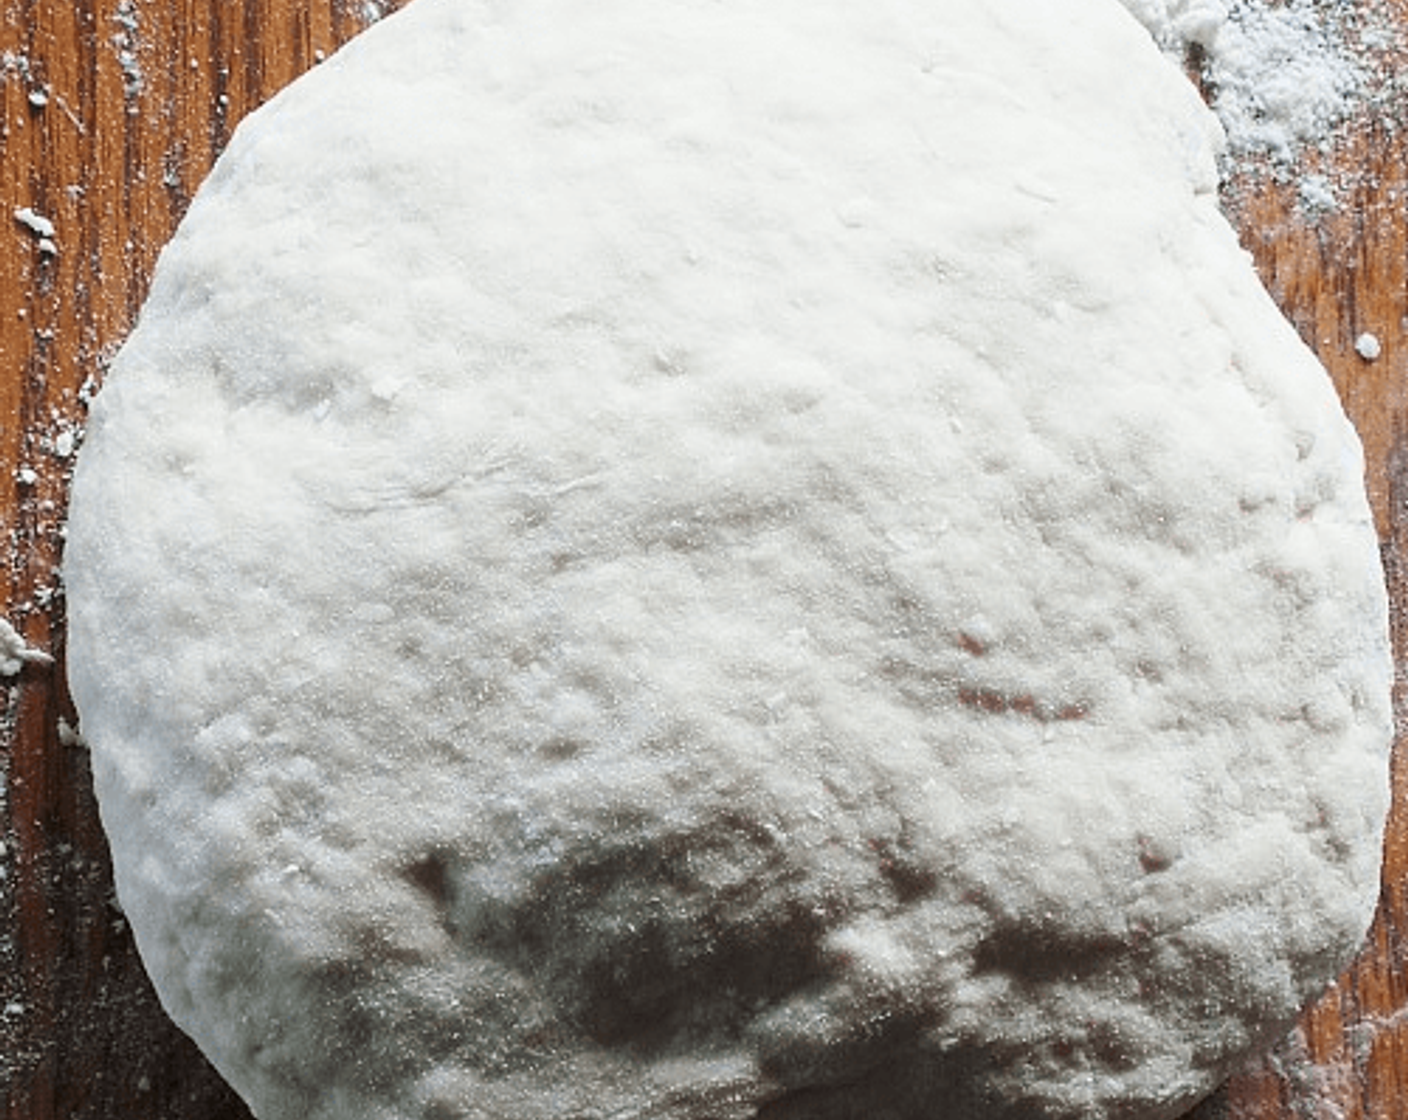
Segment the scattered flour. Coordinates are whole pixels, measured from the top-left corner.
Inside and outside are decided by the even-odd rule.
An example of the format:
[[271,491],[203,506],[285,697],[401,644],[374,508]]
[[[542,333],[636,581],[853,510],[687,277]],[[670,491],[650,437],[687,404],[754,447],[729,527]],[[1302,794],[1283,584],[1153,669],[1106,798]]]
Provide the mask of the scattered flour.
[[[1177,63],[1197,71],[1228,137],[1228,173],[1254,169],[1267,162],[1281,174],[1300,166],[1306,149],[1325,149],[1339,124],[1383,99],[1396,106],[1387,75],[1376,65],[1401,34],[1401,14],[1388,11],[1378,2],[1351,4],[1329,0],[1120,0]],[[1301,185],[1301,201],[1312,216],[1337,207],[1337,185],[1319,173]]]
[[29,207],[16,208],[13,214],[15,221],[26,228],[35,237],[35,244],[41,255],[52,256],[58,254],[58,246],[55,240],[56,229],[54,223],[48,218],[38,213]]
[[50,664],[53,660],[49,655],[28,645],[23,638],[7,620],[0,619],[0,676],[14,676],[27,664]]
[[1309,216],[1314,217],[1337,210],[1339,203],[1335,183],[1329,176],[1318,173],[1302,175],[1297,185],[1297,198],[1302,211]]
[[[424,1117],[853,1120],[854,1116],[1159,1120],[1179,1115],[1248,1052],[1273,1040],[1359,946],[1376,899],[1391,730],[1386,605],[1358,444],[1324,373],[1271,304],[1216,206],[1218,128],[1191,88],[1112,0],[770,0],[415,0],[244,121],[163,257],[139,326],[113,365],[77,460],[68,543],[69,667],[126,910],[163,1003],[265,1120],[419,1120]],[[1242,58],[1213,7],[1144,4],[1157,36]]]
[[15,220],[37,237],[42,238],[54,238],[56,231],[53,222],[29,207],[22,207],[15,210],[13,215]]
[[111,41],[123,75],[124,93],[128,101],[128,111],[133,112],[137,108],[135,99],[144,90],[145,78],[139,57],[140,41],[140,13],[134,0],[120,0],[112,18],[118,29],[113,35]]
[[1206,77],[1213,91],[1214,103],[1235,152],[1267,152],[1274,159],[1291,162],[1303,146],[1321,144],[1366,91],[1367,73],[1346,41],[1340,20],[1345,4],[1301,0],[1280,7],[1257,1],[1233,3],[1228,21],[1207,46]]

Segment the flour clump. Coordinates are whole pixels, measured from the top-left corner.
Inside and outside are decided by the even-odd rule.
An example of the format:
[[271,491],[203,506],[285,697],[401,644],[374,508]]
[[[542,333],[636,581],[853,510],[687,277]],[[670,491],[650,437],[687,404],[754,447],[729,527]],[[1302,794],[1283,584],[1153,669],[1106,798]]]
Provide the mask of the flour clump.
[[246,120],[162,258],[146,310],[98,397],[77,466],[69,531],[70,671],[126,910],[163,1003],[264,1120],[645,1118],[667,1120],[1173,1118],[1286,1025],[1358,947],[1376,897],[1389,727],[1385,601],[1356,442],[1325,375],[1263,293],[1216,206],[1213,118],[1116,0],[717,3],[712,0],[415,0]]

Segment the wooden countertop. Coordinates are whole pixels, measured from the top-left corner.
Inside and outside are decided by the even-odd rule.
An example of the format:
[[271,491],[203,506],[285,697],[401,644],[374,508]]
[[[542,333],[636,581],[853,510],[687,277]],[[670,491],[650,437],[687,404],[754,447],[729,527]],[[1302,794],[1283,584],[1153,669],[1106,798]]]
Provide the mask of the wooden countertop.
[[[73,719],[63,672],[63,601],[55,577],[72,440],[82,425],[84,400],[141,305],[157,254],[239,118],[401,0],[23,0],[0,12],[0,198],[10,242],[0,258],[0,501],[7,531],[0,577],[8,617],[35,647],[54,652],[55,666],[30,665],[3,690],[0,747],[0,1095],[6,1120],[233,1120],[249,1114],[159,1010],[117,909],[83,749],[65,743],[61,727]],[[1389,115],[1357,122],[1318,168],[1347,185],[1337,211],[1313,218],[1297,203],[1295,184],[1245,175],[1227,191],[1228,207],[1272,294],[1327,366],[1365,442],[1369,488],[1383,544],[1399,659],[1408,644],[1408,129]],[[1188,1120],[1388,1120],[1408,1116],[1408,885],[1408,770],[1399,751],[1380,910],[1364,953],[1272,1055],[1240,1073]],[[41,243],[43,230],[8,216],[22,207],[53,223],[54,253]],[[1354,340],[1366,331],[1380,339],[1383,353],[1371,362],[1356,354]],[[1354,0],[1392,11],[1408,30],[1408,0]]]

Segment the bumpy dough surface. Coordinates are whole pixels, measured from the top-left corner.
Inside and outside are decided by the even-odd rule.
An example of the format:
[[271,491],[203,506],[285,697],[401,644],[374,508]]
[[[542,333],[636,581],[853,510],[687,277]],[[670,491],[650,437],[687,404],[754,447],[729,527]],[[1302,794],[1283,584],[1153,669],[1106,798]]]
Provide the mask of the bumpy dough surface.
[[164,1003],[265,1120],[705,1120],[1172,1117],[1210,1087],[1239,1055],[1279,1032],[1360,942],[1375,898],[1389,728],[1385,603],[1357,444],[1323,372],[1276,313],[1215,206],[1211,118],[1116,0],[769,0],[416,0],[246,121],[163,258],[148,306],[97,402],[75,482],[68,552],[72,676],[127,912]]

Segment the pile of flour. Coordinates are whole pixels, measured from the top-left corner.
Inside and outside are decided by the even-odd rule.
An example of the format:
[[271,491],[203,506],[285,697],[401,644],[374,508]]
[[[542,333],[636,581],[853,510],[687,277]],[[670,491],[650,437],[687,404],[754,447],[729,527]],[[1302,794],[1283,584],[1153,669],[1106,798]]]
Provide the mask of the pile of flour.
[[160,261],[147,307],[96,400],[74,479],[66,558],[70,671],[125,909],[163,1003],[264,1120],[1017,1120],[1163,1120],[1179,1115],[1251,1051],[1277,1037],[1359,946],[1377,897],[1390,723],[1386,601],[1357,442],[1323,370],[1276,312],[1217,207],[1218,126],[1193,89],[1114,0],[769,0],[414,0],[245,121]]
[[1379,79],[1369,60],[1375,51],[1387,46],[1401,17],[1387,17],[1373,4],[1346,5],[1335,0],[1291,0],[1287,3],[1252,0],[1120,0],[1179,64],[1190,62],[1199,70],[1229,139],[1229,152],[1234,160],[1265,157],[1284,165],[1295,161],[1304,147],[1322,145],[1335,128],[1371,95]]

